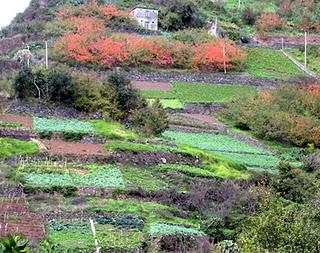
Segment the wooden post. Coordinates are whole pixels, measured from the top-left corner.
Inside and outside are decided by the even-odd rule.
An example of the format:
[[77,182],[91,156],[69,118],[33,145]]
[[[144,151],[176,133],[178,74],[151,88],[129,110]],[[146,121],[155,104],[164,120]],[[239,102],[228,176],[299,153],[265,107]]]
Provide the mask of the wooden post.
[[227,44],[225,40],[223,48],[223,54],[224,68],[224,73],[226,74],[227,73],[226,60],[226,44]]
[[48,68],[48,43],[49,42],[45,41],[45,54],[46,52],[45,59],[45,64],[47,70]]
[[95,240],[96,252],[96,253],[100,253],[100,247],[98,245],[98,241],[96,237],[96,231],[93,220],[91,218],[89,219],[90,223],[92,232]]
[[[29,69],[30,65],[30,61],[29,54],[28,54],[27,59],[27,66]],[[27,49],[29,52],[27,53],[31,52],[30,51],[29,45],[27,45]]]
[[284,38],[282,38],[281,43],[281,47],[283,51],[284,49]]
[[304,60],[304,65],[307,66],[307,32],[305,32],[305,45]]

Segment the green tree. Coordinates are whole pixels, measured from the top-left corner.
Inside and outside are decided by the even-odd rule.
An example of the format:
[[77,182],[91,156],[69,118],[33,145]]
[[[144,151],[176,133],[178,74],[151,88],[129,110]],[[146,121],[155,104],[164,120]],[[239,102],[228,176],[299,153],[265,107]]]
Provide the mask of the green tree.
[[270,253],[275,252],[279,253],[298,252],[303,252],[308,253],[319,252],[320,248],[320,222],[319,218],[320,212],[320,208],[319,201],[315,201],[306,205],[291,204],[286,206],[279,198],[267,198],[262,201],[260,209],[257,215],[249,218],[244,221],[242,225],[242,231],[238,237],[237,242],[243,253],[261,252]]

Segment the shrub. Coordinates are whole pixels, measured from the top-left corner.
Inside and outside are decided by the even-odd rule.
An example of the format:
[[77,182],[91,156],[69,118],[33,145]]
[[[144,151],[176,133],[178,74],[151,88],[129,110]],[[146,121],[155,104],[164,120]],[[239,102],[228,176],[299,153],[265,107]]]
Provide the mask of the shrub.
[[159,99],[156,99],[152,106],[143,108],[132,113],[132,114],[129,120],[135,128],[149,136],[158,136],[165,131],[168,127],[169,122],[168,121],[167,115],[161,104]]
[[218,242],[222,240],[224,236],[223,230],[224,226],[222,219],[217,217],[214,217],[209,220],[205,221],[202,225],[202,231],[203,231],[212,238],[213,238],[214,242]]
[[18,99],[24,99],[32,97],[35,97],[37,94],[33,82],[34,84],[34,76],[31,69],[29,68],[22,68],[17,74],[14,80],[14,87],[15,93]]
[[258,21],[257,22],[257,26],[260,31],[265,32],[269,32],[275,30],[281,29],[284,27],[285,23],[278,14],[274,13],[264,13],[266,12],[262,13]]
[[165,30],[171,31],[175,31],[184,29],[189,28],[195,28],[202,27],[204,23],[204,19],[201,16],[195,4],[192,0],[179,0],[172,2],[170,2],[166,9],[161,13],[160,18],[160,27]]
[[250,25],[254,25],[257,19],[257,15],[250,7],[246,7],[242,12],[242,19],[245,24]]
[[49,88],[49,92],[50,100],[54,102],[58,102],[67,104],[71,104],[73,103],[75,98],[74,97],[76,92],[74,83],[73,83],[71,75],[64,71],[63,70],[53,69],[49,74],[47,83]]
[[320,137],[319,133],[320,129],[319,112],[320,101],[315,93],[309,90],[298,86],[284,86],[274,90],[260,93],[257,97],[249,95],[246,99],[240,98],[233,99],[227,106],[224,116],[234,121],[236,126],[246,129],[251,129],[256,135],[269,140],[276,140],[285,143],[294,144],[298,146],[304,146],[311,144],[318,146],[320,145]]
[[302,169],[306,171],[307,172],[314,172],[318,170],[320,170],[320,152],[318,151],[307,155],[303,158],[303,165]]

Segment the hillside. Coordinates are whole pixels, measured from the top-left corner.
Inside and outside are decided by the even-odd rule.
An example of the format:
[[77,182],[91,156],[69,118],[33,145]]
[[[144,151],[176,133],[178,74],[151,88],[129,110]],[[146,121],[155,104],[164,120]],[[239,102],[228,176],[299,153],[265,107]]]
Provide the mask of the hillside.
[[[318,13],[319,3],[312,1],[270,0],[265,2],[250,0],[240,2],[231,0],[222,1],[116,0],[32,0],[29,7],[15,18],[3,31],[0,48],[0,252],[66,253],[71,252],[189,253],[318,252],[320,239],[319,227],[320,107]],[[150,11],[158,10],[159,31],[150,29]],[[130,11],[137,6],[147,13],[145,24],[141,15],[137,21]],[[307,63],[304,67],[304,30],[308,31]],[[217,38],[207,32],[218,16]]]

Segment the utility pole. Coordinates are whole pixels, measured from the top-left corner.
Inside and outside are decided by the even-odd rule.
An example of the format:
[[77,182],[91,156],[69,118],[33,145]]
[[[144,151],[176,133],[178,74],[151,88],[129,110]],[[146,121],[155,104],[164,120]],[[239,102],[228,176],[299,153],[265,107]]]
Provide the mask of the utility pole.
[[45,55],[46,53],[45,58],[45,64],[47,70],[48,68],[48,43],[49,42],[45,41]]
[[281,47],[283,51],[284,49],[284,38],[282,38],[281,43]]
[[304,60],[304,65],[307,66],[307,32],[305,32],[305,45]]

